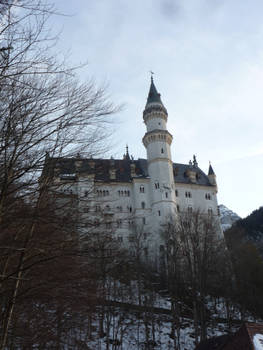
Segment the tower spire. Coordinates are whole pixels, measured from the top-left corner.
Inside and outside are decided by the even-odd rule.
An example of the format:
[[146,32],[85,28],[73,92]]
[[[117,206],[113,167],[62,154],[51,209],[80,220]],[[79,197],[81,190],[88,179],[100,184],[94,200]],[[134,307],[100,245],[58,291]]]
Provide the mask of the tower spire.
[[161,100],[161,96],[158,92],[156,88],[154,83],[153,76],[154,73],[151,70],[151,82],[149,91],[146,105],[150,103],[158,103],[162,105],[163,105]]

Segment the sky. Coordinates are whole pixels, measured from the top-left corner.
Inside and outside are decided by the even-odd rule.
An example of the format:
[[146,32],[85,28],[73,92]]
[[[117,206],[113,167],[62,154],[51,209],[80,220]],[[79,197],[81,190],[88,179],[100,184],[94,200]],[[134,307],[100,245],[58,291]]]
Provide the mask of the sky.
[[51,30],[59,34],[60,39],[55,47],[57,51],[66,55],[70,64],[88,63],[79,72],[80,80],[93,78],[98,85],[107,85],[107,91],[112,102],[122,106],[122,110],[114,117],[112,148],[105,157],[121,158],[128,143],[130,153],[136,158],[146,158],[146,152],[141,141],[146,130],[142,117],[150,84],[150,70],[154,71],[154,81],[169,115],[167,129],[173,135],[172,156],[174,162],[187,163],[195,153],[200,168],[207,173],[210,160],[217,176],[218,188],[218,202],[224,204],[243,218],[263,204],[263,23],[262,19],[263,7],[263,0],[103,0],[53,0],[56,10],[66,15],[52,17],[49,23]]

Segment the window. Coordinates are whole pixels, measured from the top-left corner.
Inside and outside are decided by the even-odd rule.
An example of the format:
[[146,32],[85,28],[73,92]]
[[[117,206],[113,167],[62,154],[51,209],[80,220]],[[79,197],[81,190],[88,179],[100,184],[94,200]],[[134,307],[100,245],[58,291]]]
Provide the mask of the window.
[[117,227],[120,228],[122,227],[122,221],[123,220],[119,219],[117,221]]
[[146,220],[144,216],[142,219],[142,224],[145,225],[146,224]]
[[193,209],[190,205],[188,208],[188,212],[191,213],[193,212]]
[[122,206],[117,206],[117,211],[122,212],[123,208],[122,210]]
[[128,236],[129,243],[130,242],[134,242],[135,240],[135,236],[131,234]]
[[122,236],[118,236],[117,240],[119,241],[117,242],[123,242],[123,237]]
[[[129,198],[130,194],[130,191],[128,190],[118,190],[118,195],[121,196],[128,196]],[[105,191],[108,192],[107,196],[108,194],[109,196],[109,192],[110,191]]]
[[155,185],[155,189],[159,189],[159,182],[156,182]]
[[158,216],[161,216],[161,212],[162,211],[158,210]]
[[168,194],[169,193],[165,192],[165,197],[168,198]]
[[111,222],[107,222],[106,225],[106,229],[111,229],[111,225],[112,227]]
[[185,192],[185,197],[187,198],[191,198],[192,197],[191,192]]
[[145,192],[144,188],[145,187],[141,185],[140,188],[140,193],[144,193]]
[[141,202],[141,208],[144,209],[145,209],[145,202]]
[[111,206],[107,205],[106,204],[105,211],[110,211],[110,207]]
[[88,197],[88,191],[86,191],[88,190],[84,191],[84,197]]
[[205,199],[210,200],[211,200],[211,196],[210,193],[206,193],[205,195]]
[[208,211],[208,215],[212,215],[213,213],[213,212],[212,208],[209,208]]
[[175,192],[175,196],[178,197],[178,190],[176,188]]
[[180,212],[180,207],[181,206],[177,205],[177,212]]
[[161,152],[163,155],[164,151],[163,148],[161,148]]

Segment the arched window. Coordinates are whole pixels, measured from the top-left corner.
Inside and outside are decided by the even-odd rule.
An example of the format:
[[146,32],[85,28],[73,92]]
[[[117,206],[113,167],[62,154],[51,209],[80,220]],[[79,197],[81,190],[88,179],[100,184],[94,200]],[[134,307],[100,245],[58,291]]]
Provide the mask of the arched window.
[[155,184],[155,188],[158,189],[159,189],[159,182],[156,182]]
[[144,186],[142,184],[140,187],[140,193],[144,193]]
[[141,208],[144,209],[145,209],[145,202],[141,202]]
[[165,197],[168,198],[168,194],[169,193],[165,192]]
[[161,216],[161,212],[162,211],[158,210],[158,216]]

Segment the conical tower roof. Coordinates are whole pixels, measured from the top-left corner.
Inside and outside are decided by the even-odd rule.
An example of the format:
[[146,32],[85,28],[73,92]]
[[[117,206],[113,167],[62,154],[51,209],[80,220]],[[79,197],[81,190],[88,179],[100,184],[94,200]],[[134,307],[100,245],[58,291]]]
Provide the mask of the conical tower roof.
[[160,92],[159,94],[155,86],[153,79],[153,77],[151,77],[151,83],[149,92],[146,105],[150,103],[159,103],[163,105],[160,96],[161,98]]
[[149,110],[155,109],[159,110],[163,110],[167,116],[167,111],[163,104],[161,100],[161,96],[159,92],[157,90],[154,83],[153,78],[152,76],[151,78],[151,82],[149,91],[145,108],[145,112]]
[[215,175],[214,171],[210,163],[209,166],[208,175]]

